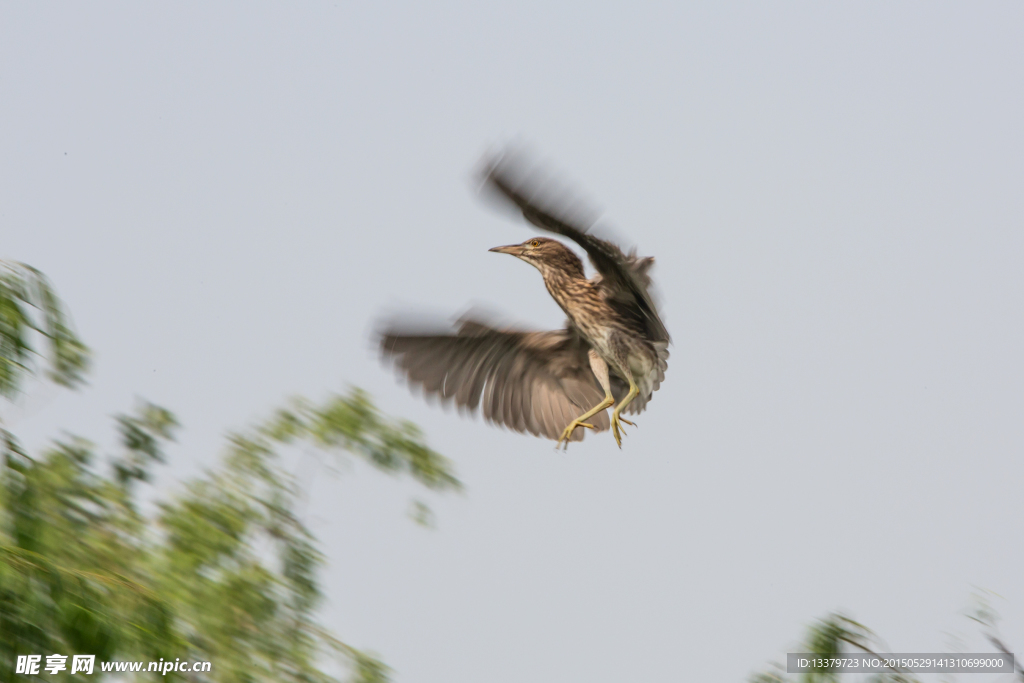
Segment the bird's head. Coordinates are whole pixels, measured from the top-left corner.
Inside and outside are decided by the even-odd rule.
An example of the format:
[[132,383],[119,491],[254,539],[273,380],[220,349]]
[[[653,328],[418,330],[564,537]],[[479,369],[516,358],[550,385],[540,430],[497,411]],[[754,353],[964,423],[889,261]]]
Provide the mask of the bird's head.
[[540,237],[534,237],[520,244],[496,247],[488,251],[512,255],[533,265],[545,275],[551,272],[560,272],[578,277],[584,277],[584,271],[582,263],[575,253],[567,247],[556,240]]

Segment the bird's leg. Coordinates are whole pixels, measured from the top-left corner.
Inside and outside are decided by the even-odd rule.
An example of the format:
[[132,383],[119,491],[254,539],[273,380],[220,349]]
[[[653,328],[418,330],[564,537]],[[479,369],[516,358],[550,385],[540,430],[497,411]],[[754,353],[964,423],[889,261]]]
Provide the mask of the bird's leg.
[[624,431],[620,423],[630,424],[632,426],[636,426],[631,422],[619,416],[622,411],[639,394],[639,390],[632,378],[630,376],[630,382],[629,391],[627,395],[612,412],[611,422],[614,438],[621,449],[621,438],[620,433],[624,435]]
[[605,397],[598,405],[577,418],[565,428],[556,445],[556,451],[564,440],[566,451],[573,433],[578,426],[597,430],[594,425],[584,422],[588,419],[606,409],[614,404],[614,398],[611,392],[608,365],[594,349],[590,349],[588,353],[589,361],[592,371],[605,393]]
[[614,399],[609,390],[604,399],[592,409],[581,415],[571,422],[562,433],[556,445],[556,450],[565,442],[564,450],[567,450],[568,445],[573,433],[577,427],[596,429],[594,425],[584,422],[590,418],[614,404]]

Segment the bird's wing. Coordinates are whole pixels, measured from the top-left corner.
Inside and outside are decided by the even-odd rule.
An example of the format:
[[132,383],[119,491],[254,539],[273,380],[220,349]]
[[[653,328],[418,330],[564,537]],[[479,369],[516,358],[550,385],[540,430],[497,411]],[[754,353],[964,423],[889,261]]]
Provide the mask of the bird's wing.
[[552,196],[549,185],[540,174],[529,169],[524,160],[512,153],[488,160],[484,165],[483,176],[485,183],[519,208],[527,221],[540,228],[570,238],[586,251],[594,267],[600,274],[600,284],[609,302],[625,317],[632,320],[650,341],[670,341],[669,334],[661,320],[649,289],[651,282],[647,272],[653,263],[653,257],[639,258],[633,253],[626,255],[613,243],[596,237],[588,232],[595,220],[592,214],[585,211],[579,201],[575,201],[565,194],[559,197]]
[[[381,336],[382,353],[402,370],[413,385],[421,386],[426,394],[472,412],[481,407],[485,419],[516,431],[557,439],[571,421],[601,401],[604,395],[590,367],[586,342],[572,329],[547,332],[500,330],[472,320],[463,320],[457,334],[424,334],[392,329]],[[609,428],[609,416],[603,411],[589,420],[600,432]],[[582,440],[584,429],[574,431],[573,440]]]

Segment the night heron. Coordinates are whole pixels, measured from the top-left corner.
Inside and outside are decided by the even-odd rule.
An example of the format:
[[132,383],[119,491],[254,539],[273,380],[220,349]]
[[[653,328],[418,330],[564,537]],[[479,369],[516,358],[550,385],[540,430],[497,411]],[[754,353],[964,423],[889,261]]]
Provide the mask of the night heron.
[[[539,228],[569,238],[585,250],[598,274],[588,280],[581,261],[572,250],[555,240],[537,236],[517,245],[495,247],[489,251],[512,255],[539,269],[547,289],[568,317],[566,328],[554,331],[528,331],[496,327],[472,318],[463,318],[455,334],[390,327],[381,337],[382,353],[404,371],[409,381],[431,395],[473,412],[481,405],[484,418],[509,428],[557,440],[556,447],[582,439],[586,428],[601,431],[610,428],[621,449],[622,423],[634,425],[620,414],[641,412],[663,380],[667,365],[669,336],[649,292],[652,258],[641,258],[589,233],[593,220],[564,196],[552,195],[552,185],[513,154],[488,160],[481,173],[485,187],[521,211],[526,220]],[[610,419],[605,410],[614,405]]]

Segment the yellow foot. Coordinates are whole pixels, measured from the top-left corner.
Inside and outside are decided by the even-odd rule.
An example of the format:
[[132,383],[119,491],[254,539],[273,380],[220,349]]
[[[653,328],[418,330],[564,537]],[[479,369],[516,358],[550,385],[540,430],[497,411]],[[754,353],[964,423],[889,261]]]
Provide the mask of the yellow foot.
[[576,420],[575,420],[566,427],[556,444],[556,450],[561,446],[563,441],[565,442],[564,450],[567,450],[568,445],[574,432],[577,427],[596,429],[594,425]]
[[611,422],[612,426],[613,434],[617,444],[621,448],[621,436],[626,434],[621,423],[624,423],[635,427],[636,425],[632,422],[613,413]]

